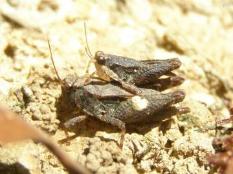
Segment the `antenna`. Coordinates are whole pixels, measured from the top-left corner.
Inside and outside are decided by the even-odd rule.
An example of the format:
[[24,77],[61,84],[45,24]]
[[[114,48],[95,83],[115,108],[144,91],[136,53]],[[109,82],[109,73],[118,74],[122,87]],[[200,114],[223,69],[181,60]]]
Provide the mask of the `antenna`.
[[85,74],[86,73],[87,75],[88,71],[88,70],[92,61],[93,56],[90,50],[88,43],[87,34],[87,29],[86,31],[87,26],[86,28],[86,22],[84,22],[84,26],[85,36],[86,47],[85,48],[86,54],[88,55],[90,59],[86,68]]
[[63,84],[63,82],[59,75],[55,65],[53,56],[50,43],[49,39],[47,39],[50,53],[50,58],[52,61],[53,66],[57,77],[59,81]]
[[87,26],[86,28],[86,22],[84,22],[84,27],[85,35],[85,39],[86,45],[85,50],[87,54],[91,59],[93,56],[90,50],[88,43],[87,34],[87,29],[86,31]]

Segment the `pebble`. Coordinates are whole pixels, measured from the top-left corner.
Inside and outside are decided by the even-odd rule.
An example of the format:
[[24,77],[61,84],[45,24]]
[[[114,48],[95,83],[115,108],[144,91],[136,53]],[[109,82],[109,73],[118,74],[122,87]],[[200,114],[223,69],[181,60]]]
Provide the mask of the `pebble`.
[[48,106],[44,104],[43,103],[40,107],[40,110],[42,114],[48,114],[50,110],[49,106]]
[[35,120],[42,120],[42,116],[40,112],[37,110],[35,110],[32,114],[32,119]]
[[25,100],[27,100],[24,102],[30,102],[32,100],[33,94],[32,90],[28,87],[27,86],[23,86],[21,89],[22,92]]

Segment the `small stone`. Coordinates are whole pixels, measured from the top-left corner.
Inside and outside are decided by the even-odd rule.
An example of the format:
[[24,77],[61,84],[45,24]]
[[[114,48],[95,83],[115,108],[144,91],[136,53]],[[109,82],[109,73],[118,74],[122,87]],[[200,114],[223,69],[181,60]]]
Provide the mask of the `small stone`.
[[28,103],[32,101],[33,93],[31,89],[29,87],[25,86],[21,88],[21,90],[23,94],[23,98],[25,103]]
[[113,160],[110,152],[106,151],[102,151],[101,156],[103,159],[105,167],[106,166],[110,166],[113,162]]
[[41,87],[37,84],[33,84],[32,86],[31,84],[31,89],[33,92],[34,93],[38,92],[38,91],[40,88]]
[[21,89],[24,95],[28,96],[29,97],[33,95],[33,92],[32,91],[29,87],[25,86],[23,87],[21,88],[23,89]]
[[99,160],[97,160],[95,155],[93,154],[88,154],[87,159],[87,160],[86,164],[89,169],[93,171],[97,171],[100,167],[101,166]]
[[42,116],[40,112],[37,110],[35,110],[32,114],[32,119],[35,120],[42,120]]
[[44,104],[43,103],[40,107],[40,110],[42,114],[47,114],[51,111],[50,110],[49,106],[48,106]]
[[49,64],[45,63],[47,64],[44,64],[44,68],[48,69],[49,68]]

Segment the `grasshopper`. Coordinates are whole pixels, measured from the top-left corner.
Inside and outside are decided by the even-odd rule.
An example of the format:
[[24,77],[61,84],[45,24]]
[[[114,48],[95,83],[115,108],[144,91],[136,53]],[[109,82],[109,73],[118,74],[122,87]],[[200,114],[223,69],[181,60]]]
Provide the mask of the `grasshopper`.
[[[166,93],[162,93],[153,89],[139,88],[140,92],[140,96],[135,95],[114,83],[115,82],[110,83],[105,81],[96,80],[92,78],[86,76],[82,77],[74,76],[76,75],[68,76],[62,81],[56,69],[53,58],[51,48],[48,41],[51,56],[50,56],[58,79],[62,85],[62,95],[68,99],[67,104],[74,108],[81,111],[84,115],[81,115],[72,119],[64,124],[66,128],[84,120],[89,117],[94,117],[102,121],[110,124],[117,127],[121,130],[120,147],[124,146],[123,145],[124,137],[126,130],[126,125],[141,122],[147,122],[151,120],[159,121],[165,119],[162,117],[156,116],[156,114],[162,111],[167,112],[171,112],[173,115],[179,113],[184,113],[189,112],[187,108],[178,109],[171,105],[184,101],[185,93],[180,90],[174,92]],[[160,86],[167,85],[166,83],[160,83]]]
[[[88,69],[91,63],[94,62],[96,69],[96,73],[100,79],[107,81],[115,81],[121,84],[123,88],[134,94],[140,94],[141,92],[137,87],[139,86],[144,87],[148,85],[158,90],[163,90],[159,84],[164,83],[169,84],[170,87],[180,85],[184,80],[183,78],[176,75],[172,71],[180,67],[182,62],[177,58],[168,59],[164,60],[143,60],[139,61],[132,58],[114,55],[110,54],[106,54],[102,51],[97,51],[94,57],[91,52],[88,44],[87,37],[86,24],[84,23],[85,38],[86,42],[86,47],[85,49],[87,54],[90,58],[87,69]],[[164,75],[169,77],[161,79],[159,78]]]
[[121,134],[120,145],[122,147],[127,124],[141,123],[142,122],[160,121],[165,119],[165,117],[156,116],[156,114],[162,111],[171,113],[171,115],[167,114],[166,117],[170,117],[175,114],[180,113],[180,114],[188,112],[188,108],[182,108],[178,109],[171,105],[182,102],[186,94],[182,91],[178,90],[174,92],[166,93],[162,93],[152,89],[139,88],[141,92],[140,96],[133,95],[119,86],[111,83],[107,83],[103,81],[89,81],[87,84],[85,78],[76,77],[72,76],[68,77],[63,81],[70,86],[63,89],[63,95],[67,95],[69,99],[69,104],[78,109],[81,110],[84,115],[76,117],[72,119],[65,123],[65,127],[70,127],[71,125],[75,125],[79,122],[90,117],[94,117],[102,121],[110,124],[117,127],[121,130]]

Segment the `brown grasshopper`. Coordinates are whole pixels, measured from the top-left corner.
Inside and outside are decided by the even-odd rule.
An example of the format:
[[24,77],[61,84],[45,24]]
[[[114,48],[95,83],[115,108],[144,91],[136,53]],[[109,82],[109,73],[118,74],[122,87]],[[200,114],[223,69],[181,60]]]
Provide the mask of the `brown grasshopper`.
[[[115,81],[121,84],[122,87],[127,90],[134,94],[140,94],[141,91],[136,87],[145,87],[148,85],[153,88],[159,90],[163,90],[161,83],[166,84],[171,87],[179,85],[185,80],[182,78],[171,72],[181,66],[181,61],[177,58],[168,59],[164,60],[143,60],[139,61],[132,58],[114,55],[110,54],[106,54],[102,51],[97,51],[94,57],[89,48],[87,38],[86,25],[84,22],[85,37],[86,41],[86,45],[87,45],[85,49],[87,54],[91,59],[88,64],[88,69],[91,62],[94,62],[96,69],[96,73],[101,80],[110,81]],[[169,76],[166,78],[159,78],[164,75]]]
[[[102,121],[110,124],[119,128],[122,132],[120,142],[120,146],[122,147],[127,124],[131,124],[144,122],[159,121],[164,120],[165,118],[178,113],[184,113],[188,112],[188,108],[182,108],[178,109],[171,105],[184,101],[185,93],[180,90],[174,92],[166,93],[162,93],[152,89],[139,88],[141,92],[140,96],[136,95],[132,96],[133,95],[122,88],[114,84],[101,81],[89,81],[87,85],[83,83],[86,79],[79,78],[72,76],[70,78],[68,77],[64,80],[66,84],[71,84],[68,88],[64,89],[65,94],[62,95],[68,95],[69,100],[69,104],[76,108],[80,109],[84,115],[76,117],[69,121],[65,123],[65,126],[68,127],[82,121],[88,117],[94,117]],[[164,118],[159,115],[155,115],[163,111],[172,115],[167,114]]]
[[[54,68],[58,78],[62,85],[62,95],[68,99],[67,102],[71,107],[79,109],[84,115],[76,117],[69,121],[65,123],[65,127],[68,127],[77,123],[89,117],[94,117],[102,121],[118,127],[122,132],[120,141],[120,145],[122,148],[125,133],[126,131],[126,124],[141,122],[148,122],[152,120],[160,121],[164,119],[164,117],[156,116],[156,114],[162,111],[169,112],[173,115],[179,113],[184,113],[189,112],[187,108],[178,109],[171,105],[181,102],[185,98],[185,93],[179,90],[174,92],[167,93],[165,94],[152,89],[140,88],[139,89],[141,92],[140,96],[134,95],[116,84],[103,81],[97,81],[91,78],[87,77],[68,76],[63,80],[61,80],[55,67],[51,50],[49,43],[50,53]],[[161,86],[163,85],[161,82]]]

